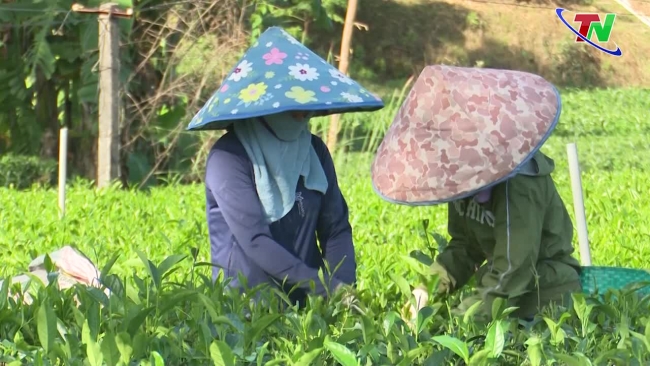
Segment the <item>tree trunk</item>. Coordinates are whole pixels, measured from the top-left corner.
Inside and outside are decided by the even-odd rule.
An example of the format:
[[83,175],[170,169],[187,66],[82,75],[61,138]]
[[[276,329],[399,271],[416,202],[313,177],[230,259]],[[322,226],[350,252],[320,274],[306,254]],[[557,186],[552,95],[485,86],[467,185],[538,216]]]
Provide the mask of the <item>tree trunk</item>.
[[[345,20],[342,35],[339,68],[340,72],[347,75],[348,71],[349,63],[350,49],[356,12],[357,8],[358,0],[348,0]],[[339,125],[340,115],[332,115],[329,130],[327,142],[328,148],[332,154],[335,152],[339,130]]]
[[57,160],[58,154],[58,114],[57,91],[55,83],[52,79],[48,80],[39,68],[37,69],[35,85],[36,93],[36,102],[35,111],[36,119],[42,133],[40,137],[40,150],[39,154],[42,158]]
[[92,108],[83,102],[80,109],[80,122],[76,127],[74,142],[72,146],[74,149],[73,153],[74,165],[77,169],[78,173],[84,178],[92,180],[96,179],[97,145],[97,137],[96,128],[97,115],[92,112]]

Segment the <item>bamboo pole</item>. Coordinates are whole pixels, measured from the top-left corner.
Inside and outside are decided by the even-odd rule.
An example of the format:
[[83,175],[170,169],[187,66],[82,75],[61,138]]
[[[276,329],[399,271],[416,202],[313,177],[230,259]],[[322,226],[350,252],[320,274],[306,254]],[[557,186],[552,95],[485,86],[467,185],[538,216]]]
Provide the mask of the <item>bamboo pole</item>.
[[[349,60],[351,44],[358,2],[358,0],[348,0],[346,15],[342,36],[339,65],[338,69],[342,74],[347,75],[349,66]],[[327,140],[327,146],[331,153],[334,153],[338,140],[340,114],[331,115],[331,118]]]

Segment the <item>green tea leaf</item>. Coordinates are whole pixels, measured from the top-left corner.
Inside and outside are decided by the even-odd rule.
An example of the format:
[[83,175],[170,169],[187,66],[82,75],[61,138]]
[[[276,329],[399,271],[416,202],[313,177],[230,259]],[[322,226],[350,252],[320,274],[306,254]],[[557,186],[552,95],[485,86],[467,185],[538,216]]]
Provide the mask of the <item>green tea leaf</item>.
[[[624,349],[610,349],[612,350],[605,351],[598,355],[594,360],[593,364],[598,365],[606,364],[623,365],[629,365],[631,357],[631,351]],[[580,358],[582,365],[592,366],[592,364],[590,360],[583,355],[578,352],[574,352],[574,356],[575,355]]]
[[104,279],[106,277],[110,274],[110,271],[119,257],[120,257],[122,253],[116,253],[103,267],[100,273],[100,279]]
[[[650,320],[649,318],[647,322],[646,320],[645,329],[645,340],[647,345],[650,345]],[[650,348],[649,347],[648,352],[650,352]]]
[[473,354],[469,362],[469,366],[480,366],[489,365],[488,362],[493,351],[492,349],[483,349]]
[[417,259],[413,258],[410,256],[409,256],[404,255],[400,256],[401,261],[406,264],[413,270],[420,274],[425,276],[430,274],[429,268]]
[[286,365],[288,361],[287,359],[283,358],[277,358],[266,363],[264,366],[269,366],[282,365]]
[[181,303],[194,301],[198,294],[195,289],[179,289],[170,293],[165,293],[162,300],[162,304],[157,308],[157,314],[163,314],[178,306]]
[[483,306],[483,302],[481,301],[477,301],[472,304],[463,315],[463,323],[465,324],[469,324],[472,320],[474,316],[475,315],[480,311],[482,306]]
[[532,366],[540,366],[542,362],[543,357],[542,346],[542,342],[540,338],[536,336],[529,338],[525,343],[527,346],[527,352],[530,362]]
[[130,316],[133,314],[128,314],[126,324],[127,328],[127,332],[132,336],[134,336],[139,328],[143,325],[148,315],[156,310],[156,307],[152,306],[139,311],[133,316]]
[[37,318],[37,329],[39,340],[47,354],[54,347],[54,343],[56,339],[58,331],[57,330],[57,317],[50,303],[46,301],[39,307]]
[[385,336],[388,336],[394,328],[396,322],[400,315],[393,311],[391,311],[386,314],[382,323],[382,329],[384,333]]
[[162,279],[166,278],[169,274],[170,269],[171,269],[179,263],[187,258],[187,255],[171,255],[166,258],[158,267],[158,272]]
[[568,366],[585,366],[578,357],[573,356],[565,354],[556,354],[558,353],[554,354],[554,357]]
[[100,314],[101,310],[100,309],[100,303],[93,301],[88,304],[88,309],[84,315],[85,315],[87,321],[89,326],[90,336],[95,341],[97,341],[99,336],[100,326],[101,321]]
[[486,349],[490,349],[490,358],[498,358],[501,354],[504,348],[505,342],[504,321],[497,321],[492,324],[488,330],[488,333],[486,337]]
[[412,294],[411,288],[405,278],[392,273],[388,275],[398,287],[404,296],[409,299],[411,298]]
[[433,323],[433,318],[434,312],[432,308],[428,306],[426,306],[420,310],[417,315],[416,322],[416,330],[418,334],[422,332],[432,321]]
[[496,319],[494,320],[500,319],[501,314],[506,305],[506,302],[504,298],[500,297],[495,297],[495,299],[493,300],[491,309],[492,319]]
[[398,365],[399,366],[409,366],[413,365],[415,359],[419,357],[424,354],[426,354],[428,350],[424,347],[420,347],[413,349],[409,350],[402,360]]
[[639,332],[630,331],[633,337],[639,340],[643,343],[646,348],[646,352],[650,352],[650,342],[648,342],[645,334],[637,333]]
[[258,352],[257,359],[257,366],[262,366],[262,363],[264,359],[264,357],[268,352],[268,347],[270,343],[268,340],[262,347],[260,347]]
[[323,348],[317,348],[302,355],[294,364],[294,366],[311,366],[313,361],[322,353]]
[[[329,289],[329,283],[325,278],[325,273],[323,268],[321,267],[318,272],[319,283],[327,289]],[[328,295],[332,295],[329,290],[327,291]],[[315,283],[316,286],[319,286],[317,285],[319,284]]]
[[467,364],[469,361],[469,350],[467,344],[456,338],[446,335],[441,336],[436,336],[432,338],[432,340],[449,349],[464,360]]
[[86,345],[86,353],[88,361],[92,366],[102,366],[103,362],[103,356],[99,346],[96,342],[90,331],[90,327],[87,320],[84,323],[82,330],[82,343]]
[[128,365],[130,363],[133,352],[133,348],[131,344],[131,337],[128,333],[124,332],[119,332],[115,339],[116,345],[119,351],[120,355],[120,360],[124,365]]
[[161,280],[160,274],[157,267],[147,258],[146,254],[138,249],[134,249],[143,264],[147,272],[151,278],[156,288],[160,288]]
[[324,342],[324,347],[331,353],[335,360],[343,366],[358,366],[359,362],[353,352],[343,345],[333,341],[327,336]]
[[429,267],[434,263],[433,259],[420,250],[413,250],[415,251],[411,251],[409,255],[416,260],[422,264],[427,267]]
[[165,363],[161,355],[156,351],[152,351],[150,357],[150,362],[152,366],[163,366],[166,364]]
[[235,356],[230,347],[224,342],[219,340],[215,340],[210,347],[210,352],[211,358],[215,366],[235,366]]
[[261,333],[264,331],[276,321],[281,318],[281,314],[269,314],[255,320],[250,329],[248,333],[248,342],[253,343],[257,340]]
[[352,342],[359,342],[360,340],[363,336],[363,331],[359,329],[352,329],[354,330],[345,331],[341,334],[339,335],[337,339],[338,343],[346,344]]
[[[593,364],[591,360],[582,353],[578,352],[575,352],[574,354],[580,361],[582,366],[593,366]],[[625,363],[625,361],[622,362]]]
[[104,361],[107,366],[115,366],[119,364],[120,358],[120,353],[116,341],[116,337],[112,332],[107,332],[104,336],[101,343],[101,349]]
[[12,281],[6,280],[0,280],[1,285],[0,288],[0,310],[3,310],[8,303],[10,282]]

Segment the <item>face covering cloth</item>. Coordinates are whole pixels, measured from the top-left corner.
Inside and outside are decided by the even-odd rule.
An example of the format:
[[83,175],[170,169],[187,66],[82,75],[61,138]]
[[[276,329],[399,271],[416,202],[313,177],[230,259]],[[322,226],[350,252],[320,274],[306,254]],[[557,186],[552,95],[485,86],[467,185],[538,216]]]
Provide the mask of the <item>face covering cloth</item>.
[[311,143],[311,134],[308,128],[309,117],[297,120],[289,111],[281,113],[239,122],[234,125],[234,131],[245,149],[253,165],[256,189],[268,223],[274,222],[285,216],[295,205],[296,189],[299,178],[303,177],[305,188],[317,191],[325,194],[328,187],[328,181],[318,157]]

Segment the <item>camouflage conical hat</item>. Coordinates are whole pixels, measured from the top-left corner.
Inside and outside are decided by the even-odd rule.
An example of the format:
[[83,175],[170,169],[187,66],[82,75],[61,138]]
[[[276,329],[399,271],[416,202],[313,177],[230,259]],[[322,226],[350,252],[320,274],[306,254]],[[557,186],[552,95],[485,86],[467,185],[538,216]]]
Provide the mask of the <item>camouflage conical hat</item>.
[[541,77],[526,72],[433,65],[423,70],[398,112],[379,147],[371,168],[373,187],[382,198],[390,202],[409,205],[432,205],[467,197],[514,176],[521,167],[532,158],[554,129],[560,116],[561,103],[558,89]]
[[264,32],[233,68],[220,87],[193,118],[188,126],[187,130],[212,130],[225,128],[235,121],[293,110],[313,111],[315,116],[352,112],[375,111],[384,107],[382,100],[342,73],[279,27],[271,27]]

